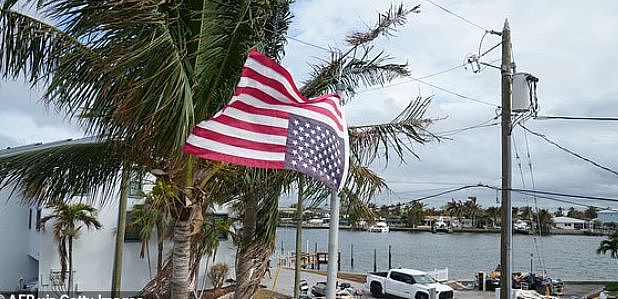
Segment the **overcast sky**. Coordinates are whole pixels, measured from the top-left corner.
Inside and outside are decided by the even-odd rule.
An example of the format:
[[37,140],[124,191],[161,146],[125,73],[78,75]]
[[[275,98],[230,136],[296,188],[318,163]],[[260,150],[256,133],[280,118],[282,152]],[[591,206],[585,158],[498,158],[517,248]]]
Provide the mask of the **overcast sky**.
[[[618,6],[616,1],[559,1],[499,1],[491,0],[455,1],[433,0],[437,3],[483,27],[500,31],[507,16],[511,25],[515,60],[518,71],[530,73],[540,79],[538,90],[541,115],[598,116],[618,116],[618,104],[614,103],[618,95],[617,48],[618,20],[615,16]],[[461,132],[450,139],[415,147],[421,159],[409,158],[407,164],[374,165],[377,172],[386,178],[394,192],[379,199],[391,203],[406,201],[445,190],[479,182],[496,186],[500,185],[500,134],[499,125]],[[395,62],[408,62],[413,76],[418,77],[439,72],[462,63],[467,55],[477,51],[483,31],[423,0],[406,2],[409,7],[421,3],[421,13],[410,15],[408,24],[389,38],[380,38],[376,45],[395,58]],[[434,96],[428,116],[442,119],[429,128],[435,132],[472,126],[495,118],[495,108],[456,97],[435,88],[414,82],[360,93],[347,106],[349,124],[356,125],[389,121],[416,96]],[[53,111],[49,111],[38,102],[40,91],[32,90],[19,82],[0,82],[0,148],[81,136],[81,131]],[[344,37],[351,32],[364,29],[376,20],[377,12],[384,11],[392,4],[388,1],[356,0],[298,0],[293,7],[295,18],[290,32],[290,36],[321,46],[344,46]],[[537,137],[528,134],[536,189],[567,193],[618,198],[617,176],[594,167],[561,151]],[[618,153],[617,122],[541,120],[528,120],[525,125],[564,146],[613,169],[618,168]],[[490,67],[478,74],[460,67],[453,71],[426,79],[426,81],[461,94],[498,105],[500,101],[500,72]],[[318,62],[316,57],[328,57],[326,51],[289,40],[283,63],[300,83],[310,71],[309,64]],[[427,200],[428,205],[440,206],[452,197],[463,200],[468,196],[478,196],[483,206],[496,205],[496,192],[470,189]],[[526,188],[532,188],[523,132],[518,127],[513,131],[514,143],[521,157]],[[514,158],[513,163],[513,187],[522,187],[520,171]],[[500,41],[498,36],[486,36],[482,47],[486,49]],[[617,207],[618,204],[572,199],[585,204]],[[514,195],[515,205],[530,205],[531,199]],[[500,58],[499,48],[483,58],[488,63]],[[539,199],[543,206],[572,206]]]

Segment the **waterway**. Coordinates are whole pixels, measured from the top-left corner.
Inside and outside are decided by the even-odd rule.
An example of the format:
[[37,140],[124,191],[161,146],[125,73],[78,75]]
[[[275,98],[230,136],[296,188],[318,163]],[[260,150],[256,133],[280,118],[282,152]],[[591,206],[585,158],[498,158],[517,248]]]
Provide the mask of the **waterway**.
[[[341,271],[364,272],[373,270],[374,249],[377,250],[377,265],[378,271],[388,270],[388,247],[391,246],[391,264],[393,268],[401,267],[427,270],[449,268],[449,279],[466,279],[471,280],[478,271],[491,272],[500,261],[500,234],[466,233],[452,233],[406,232],[370,233],[363,231],[352,231],[342,230],[339,234],[341,257]],[[541,272],[543,267],[551,277],[566,280],[618,280],[618,260],[611,259],[609,255],[598,255],[595,251],[603,237],[571,235],[558,235],[539,237],[535,238],[525,235],[513,235],[513,271],[530,271],[531,253],[533,257],[533,268],[535,272]],[[328,247],[328,229],[304,229],[302,247],[304,251],[314,252],[316,242],[319,252],[326,252]],[[294,250],[295,245],[295,228],[277,228],[277,252]],[[351,251],[352,243],[354,248],[354,267],[351,266]]]

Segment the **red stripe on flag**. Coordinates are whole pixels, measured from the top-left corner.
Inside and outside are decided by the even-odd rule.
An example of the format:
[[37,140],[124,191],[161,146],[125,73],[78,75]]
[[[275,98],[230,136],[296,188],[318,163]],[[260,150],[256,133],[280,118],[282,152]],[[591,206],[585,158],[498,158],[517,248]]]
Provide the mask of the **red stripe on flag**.
[[261,108],[250,105],[241,101],[234,101],[226,107],[232,107],[250,114],[257,114],[267,116],[284,119],[289,119],[289,113],[280,110]]
[[287,136],[287,128],[276,127],[272,126],[256,124],[237,119],[233,117],[222,114],[211,120],[216,121],[226,125],[258,133],[273,135],[283,136]]
[[186,142],[182,149],[185,153],[194,155],[204,159],[215,160],[239,165],[243,165],[251,167],[265,168],[274,169],[284,169],[285,161],[280,161],[264,160],[247,158],[230,155],[213,151],[207,149],[194,146]]
[[[293,103],[299,103],[297,99],[291,95],[285,87],[281,82],[271,78],[264,76],[260,74],[256,71],[248,67],[244,67],[242,71],[242,77],[246,77],[257,81],[276,90],[287,98]],[[307,100],[303,97],[300,98],[305,101]]]
[[286,78],[297,95],[302,99],[306,101],[306,99],[300,92],[297,88],[295,83],[290,74],[287,70],[273,60],[260,53],[254,49],[250,49],[249,56],[257,61],[261,64],[272,69]]
[[261,142],[258,142],[227,135],[216,132],[211,130],[196,126],[193,130],[193,135],[218,142],[237,147],[262,151],[281,153],[285,152],[285,145],[279,145]]
[[311,111],[321,114],[333,120],[341,132],[343,131],[343,127],[341,123],[337,117],[333,114],[331,110],[325,108],[314,106],[309,105],[311,104],[300,104],[284,103],[277,100],[261,90],[249,87],[238,87],[236,90],[234,95],[237,96],[241,94],[246,94],[251,96],[257,99],[262,101],[267,104],[274,105],[288,106]]

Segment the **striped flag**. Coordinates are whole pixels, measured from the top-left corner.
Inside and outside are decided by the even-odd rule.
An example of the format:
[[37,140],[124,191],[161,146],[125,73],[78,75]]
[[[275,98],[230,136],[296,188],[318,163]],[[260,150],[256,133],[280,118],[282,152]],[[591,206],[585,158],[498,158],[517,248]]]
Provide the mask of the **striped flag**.
[[194,127],[184,146],[185,152],[202,158],[261,168],[297,170],[322,182],[329,188],[339,190],[344,183],[348,168],[349,148],[347,128],[340,98],[336,95],[330,94],[308,99],[299,92],[287,70],[261,53],[251,50],[243,68],[241,79],[229,104],[211,118],[201,122]]

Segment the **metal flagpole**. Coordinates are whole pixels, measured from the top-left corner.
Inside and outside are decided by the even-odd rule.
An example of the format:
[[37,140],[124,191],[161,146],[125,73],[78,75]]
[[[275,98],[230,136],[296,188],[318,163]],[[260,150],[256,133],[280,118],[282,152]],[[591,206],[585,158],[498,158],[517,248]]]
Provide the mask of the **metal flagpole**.
[[[330,198],[330,209],[329,232],[328,255],[327,287],[326,299],[335,299],[336,295],[337,281],[337,263],[339,248],[338,236],[339,230],[339,218],[340,200],[337,193],[337,190],[332,190]],[[342,84],[337,84],[337,95],[342,98],[344,90]],[[341,179],[345,181],[345,178]]]
[[331,191],[330,205],[331,205],[330,213],[329,230],[328,260],[327,285],[327,290],[326,299],[335,299],[336,295],[337,268],[338,244],[339,216],[339,198],[337,195],[337,191]]

